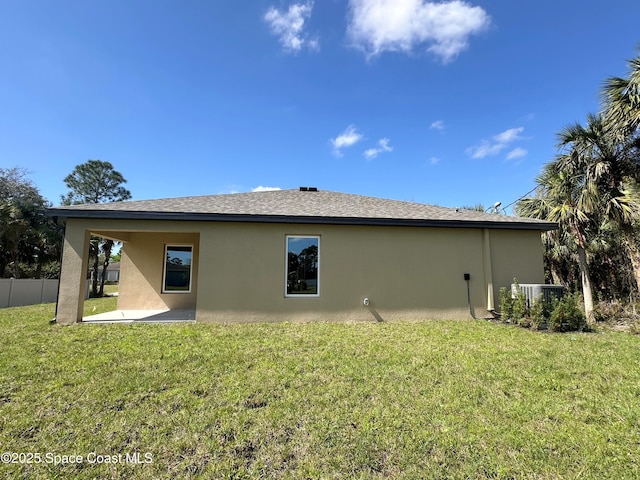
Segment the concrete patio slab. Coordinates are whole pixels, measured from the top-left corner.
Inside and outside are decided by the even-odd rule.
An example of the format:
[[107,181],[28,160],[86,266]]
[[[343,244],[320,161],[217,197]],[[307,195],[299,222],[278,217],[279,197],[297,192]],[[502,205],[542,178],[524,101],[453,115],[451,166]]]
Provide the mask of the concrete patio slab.
[[195,310],[170,310],[117,310],[83,317],[83,323],[95,324],[106,323],[155,323],[188,322],[195,322]]

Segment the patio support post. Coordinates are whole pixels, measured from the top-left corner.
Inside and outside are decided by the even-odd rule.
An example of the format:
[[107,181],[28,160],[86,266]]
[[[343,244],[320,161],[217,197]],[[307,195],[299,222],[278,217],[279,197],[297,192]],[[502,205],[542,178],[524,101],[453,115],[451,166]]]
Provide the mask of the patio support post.
[[74,226],[72,221],[68,221],[66,228],[63,250],[62,263],[56,320],[58,324],[68,325],[82,321],[87,275],[90,232],[82,227]]

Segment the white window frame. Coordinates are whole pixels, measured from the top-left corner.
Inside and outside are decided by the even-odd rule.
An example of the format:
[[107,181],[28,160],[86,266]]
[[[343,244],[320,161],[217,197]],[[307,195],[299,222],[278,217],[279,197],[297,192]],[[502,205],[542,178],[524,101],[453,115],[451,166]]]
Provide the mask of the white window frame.
[[[320,297],[320,285],[321,283],[320,278],[321,252],[320,254],[321,246],[321,240],[320,235],[314,234],[287,234],[285,237],[285,257],[284,261],[285,265],[284,272],[284,296],[287,298],[316,298]],[[288,293],[288,273],[289,275],[288,266],[289,268],[288,257],[289,249],[288,247],[290,238],[314,238],[317,242],[318,249],[317,270],[317,277],[316,294],[310,294]]]
[[[162,288],[161,290],[163,294],[187,294],[191,293],[192,289],[193,266],[194,256],[194,244],[186,244],[172,243],[170,244],[165,244],[164,248],[163,263]],[[188,290],[167,290],[166,287],[167,259],[167,253],[169,249],[174,247],[189,247],[191,250],[191,262],[189,270],[189,286]]]

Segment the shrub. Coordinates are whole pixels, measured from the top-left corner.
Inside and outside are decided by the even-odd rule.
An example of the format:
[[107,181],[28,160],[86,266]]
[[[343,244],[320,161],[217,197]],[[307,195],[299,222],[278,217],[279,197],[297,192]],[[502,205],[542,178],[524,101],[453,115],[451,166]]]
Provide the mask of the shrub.
[[511,291],[505,287],[501,287],[499,292],[500,304],[500,312],[502,321],[507,321],[512,318],[512,314],[513,300],[511,295]]
[[549,329],[552,331],[566,332],[567,331],[582,331],[587,328],[586,319],[584,314],[579,305],[581,305],[575,295],[567,294],[561,300],[554,299],[549,321]]
[[539,329],[542,324],[546,323],[548,314],[547,310],[546,305],[541,295],[533,301],[531,305],[529,314],[530,316],[530,326],[534,329]]
[[640,321],[636,320],[634,320],[629,323],[629,333],[636,335],[640,335]]
[[515,289],[515,298],[513,298],[512,311],[512,317],[515,323],[520,323],[521,319],[525,318],[527,314],[527,306],[526,295],[522,292],[516,279],[514,279]]
[[594,309],[594,314],[596,322],[615,322],[623,319],[626,317],[625,306],[624,304],[617,302],[599,302]]
[[640,316],[638,313],[638,305],[632,302],[624,302],[619,301],[615,302],[601,302],[597,304],[594,310],[595,318],[597,322],[620,323],[627,323],[640,320]]

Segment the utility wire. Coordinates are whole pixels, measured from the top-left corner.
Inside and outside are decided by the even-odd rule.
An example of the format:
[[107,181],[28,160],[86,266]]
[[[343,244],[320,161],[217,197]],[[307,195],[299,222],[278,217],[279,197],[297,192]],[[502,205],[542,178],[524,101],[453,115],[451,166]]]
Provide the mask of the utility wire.
[[534,188],[522,195],[518,198],[509,204],[502,208],[504,209],[502,209],[506,214],[506,209],[513,205],[519,201],[523,199],[533,192],[539,187],[537,186],[534,187]]

